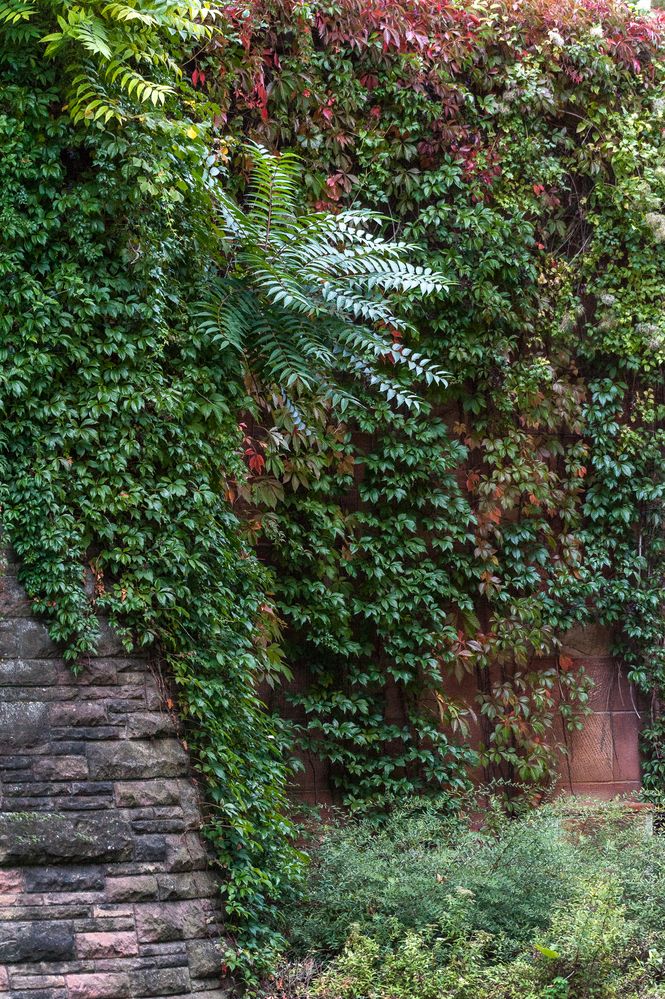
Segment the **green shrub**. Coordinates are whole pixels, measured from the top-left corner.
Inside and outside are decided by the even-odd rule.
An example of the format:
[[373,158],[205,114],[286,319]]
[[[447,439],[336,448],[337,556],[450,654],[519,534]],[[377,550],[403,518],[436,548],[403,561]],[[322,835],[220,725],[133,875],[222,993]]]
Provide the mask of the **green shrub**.
[[543,808],[516,822],[497,813],[490,828],[475,832],[463,822],[437,810],[437,803],[419,802],[396,811],[379,826],[366,821],[351,821],[330,828],[314,857],[309,898],[288,921],[294,926],[293,943],[298,950],[336,951],[343,944],[351,924],[357,924],[363,931],[384,944],[404,930],[446,925],[462,890],[474,900],[469,916],[469,928],[493,934],[496,948],[509,950],[529,938],[536,929],[546,926],[551,912],[559,899],[572,897],[577,881],[577,854],[581,848],[563,835],[562,816],[557,808]]
[[579,806],[563,800],[510,820],[493,811],[481,832],[470,828],[468,822],[422,803],[403,807],[378,826],[365,820],[348,822],[328,828],[312,865],[309,900],[292,914],[294,951],[326,952],[331,960],[315,981],[292,991],[267,991],[267,996],[321,999],[524,999],[640,999],[665,995],[665,923],[657,920],[665,905],[665,844],[660,837],[646,836],[641,819],[621,806]]

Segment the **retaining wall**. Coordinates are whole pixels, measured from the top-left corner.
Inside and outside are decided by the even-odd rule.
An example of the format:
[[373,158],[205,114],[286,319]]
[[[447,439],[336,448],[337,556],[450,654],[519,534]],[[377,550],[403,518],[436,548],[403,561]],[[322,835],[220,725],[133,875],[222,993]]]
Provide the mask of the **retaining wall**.
[[16,999],[126,999],[132,997],[190,997],[222,999],[231,989],[221,981],[221,918],[216,884],[200,832],[201,812],[195,780],[157,678],[143,659],[126,657],[112,634],[104,627],[98,655],[77,676],[63,663],[43,624],[32,617],[11,565],[0,571],[0,996]]

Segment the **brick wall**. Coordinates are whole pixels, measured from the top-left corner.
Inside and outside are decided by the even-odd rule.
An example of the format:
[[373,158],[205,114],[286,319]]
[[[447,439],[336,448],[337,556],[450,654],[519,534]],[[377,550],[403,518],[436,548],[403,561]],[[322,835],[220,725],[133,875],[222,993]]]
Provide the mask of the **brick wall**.
[[126,999],[130,997],[190,997],[222,999],[231,989],[220,980],[221,926],[216,887],[200,832],[201,818],[196,784],[156,678],[144,660],[124,656],[113,635],[104,629],[98,656],[75,678],[59,657],[42,624],[34,619],[10,565],[0,571],[0,996],[15,999]]

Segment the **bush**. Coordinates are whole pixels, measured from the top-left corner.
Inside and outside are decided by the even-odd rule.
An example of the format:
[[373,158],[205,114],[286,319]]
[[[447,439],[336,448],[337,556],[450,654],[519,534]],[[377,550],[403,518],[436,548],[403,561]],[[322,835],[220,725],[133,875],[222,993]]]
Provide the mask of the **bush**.
[[329,957],[325,970],[306,983],[301,977],[291,990],[275,991],[274,983],[264,994],[270,997],[300,996],[315,999],[585,999],[593,997],[640,999],[665,995],[665,924],[659,917],[665,905],[665,841],[647,836],[640,820],[620,805],[573,805],[563,800],[512,820],[492,809],[483,830],[472,829],[468,821],[437,812],[436,805],[419,802],[394,813],[379,826],[366,820],[340,823],[328,829],[316,853],[312,869],[309,900],[291,915],[293,952]]
[[470,917],[470,929],[492,933],[496,947],[503,951],[528,939],[535,930],[545,926],[558,899],[572,897],[577,883],[577,854],[583,847],[562,835],[562,815],[557,808],[542,808],[515,822],[495,811],[490,824],[482,831],[475,831],[466,824],[439,811],[436,804],[420,801],[397,810],[378,827],[369,821],[351,821],[330,827],[314,857],[308,902],[287,920],[296,927],[291,941],[298,951],[336,952],[343,945],[352,923],[383,944],[407,930],[445,924],[462,890],[475,900]]

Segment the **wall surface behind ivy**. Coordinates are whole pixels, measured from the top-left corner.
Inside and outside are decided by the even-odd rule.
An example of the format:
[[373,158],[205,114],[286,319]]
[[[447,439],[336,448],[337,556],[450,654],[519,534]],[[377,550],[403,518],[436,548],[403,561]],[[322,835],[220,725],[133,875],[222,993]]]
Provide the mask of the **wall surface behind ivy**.
[[[589,796],[606,800],[640,790],[641,784],[639,734],[646,712],[644,699],[627,680],[625,673],[611,652],[612,637],[610,631],[597,625],[572,630],[565,638],[561,651],[562,656],[571,657],[595,681],[590,692],[589,712],[580,731],[565,732],[561,724],[557,724],[551,738],[567,746],[567,752],[561,755],[556,789],[564,793]],[[302,754],[304,768],[297,775],[297,795],[306,802],[328,804],[335,802],[335,792],[331,782],[329,766],[312,752]],[[468,675],[460,686],[452,677],[446,684],[450,695],[472,707],[476,706],[477,691],[474,676]],[[404,717],[399,698],[395,696],[388,699],[387,721],[403,723]],[[306,692],[310,680],[304,668],[294,676],[293,689],[298,693]],[[476,748],[483,739],[478,721],[471,724],[471,742]],[[299,721],[303,721],[303,714],[280,698],[280,708]],[[485,776],[480,768],[474,775],[481,782]],[[554,664],[543,660],[543,668]]]

